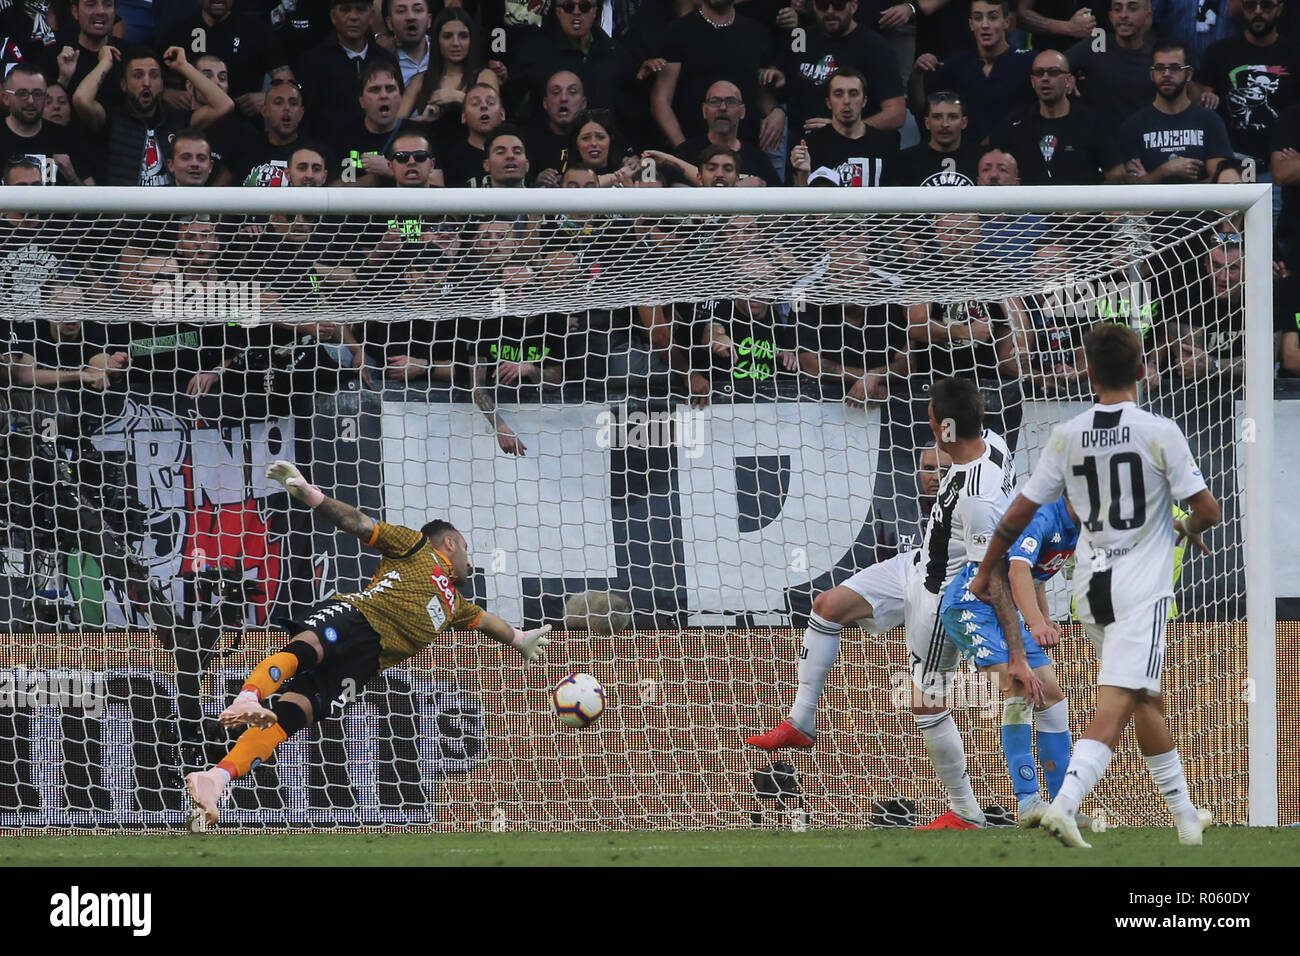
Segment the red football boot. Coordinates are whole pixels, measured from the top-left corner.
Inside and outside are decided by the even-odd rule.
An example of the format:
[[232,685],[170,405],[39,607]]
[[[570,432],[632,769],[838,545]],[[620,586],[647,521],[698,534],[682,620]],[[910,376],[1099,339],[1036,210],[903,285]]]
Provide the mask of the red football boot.
[[797,729],[787,721],[783,721],[774,729],[764,734],[748,737],[745,744],[770,751],[786,748],[808,749],[814,747],[814,740]]
[[951,809],[950,809],[930,823],[915,829],[922,830],[965,830],[982,828],[979,824],[964,819]]

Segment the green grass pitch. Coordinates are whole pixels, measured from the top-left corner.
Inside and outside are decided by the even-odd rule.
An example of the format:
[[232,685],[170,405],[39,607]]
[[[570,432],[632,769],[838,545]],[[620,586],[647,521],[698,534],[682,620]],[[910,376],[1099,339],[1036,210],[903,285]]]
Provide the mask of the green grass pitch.
[[1300,828],[1215,827],[1206,833],[1203,848],[1179,847],[1172,828],[1113,828],[1104,833],[1087,835],[1093,850],[1068,850],[1040,832],[1010,829],[924,833],[899,830],[858,831],[817,829],[802,832],[763,830],[567,833],[372,833],[81,835],[0,838],[0,866],[220,866],[224,865],[313,866],[855,866],[1224,866],[1293,866],[1300,857]]

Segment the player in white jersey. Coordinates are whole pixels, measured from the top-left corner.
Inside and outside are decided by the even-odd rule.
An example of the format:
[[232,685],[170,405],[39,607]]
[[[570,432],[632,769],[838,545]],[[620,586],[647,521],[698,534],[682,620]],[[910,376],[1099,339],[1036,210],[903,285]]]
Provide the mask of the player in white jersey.
[[[800,655],[796,698],[788,718],[772,730],[746,739],[747,744],[766,750],[812,747],[815,739],[817,706],[828,676],[838,656],[841,629],[845,625],[869,618],[868,630],[873,633],[885,633],[904,622],[904,606],[908,582],[918,564],[920,550],[913,548],[859,571],[843,583],[818,595],[814,600]],[[933,501],[951,460],[944,452],[933,446],[922,450],[918,461],[917,484],[923,514],[926,503]]]
[[[1074,819],[1080,804],[1104,774],[1125,727],[1133,720],[1137,741],[1174,820],[1181,844],[1199,846],[1212,815],[1191,803],[1181,761],[1164,717],[1160,686],[1176,542],[1184,538],[1208,553],[1199,536],[1220,521],[1220,508],[1193,459],[1185,437],[1174,423],[1136,406],[1136,384],[1144,374],[1141,340],[1127,327],[1109,324],[1096,326],[1085,338],[1089,378],[1098,396],[1098,405],[1054,429],[1028,484],[1004,516],[970,589],[986,600],[992,573],[1039,507],[1066,491],[1082,521],[1074,578],[1078,614],[1099,655],[1097,712],[1075,747],[1064,783],[1040,825],[1068,846],[1086,847]],[[1183,520],[1171,520],[1174,501],[1186,499],[1190,515]]]
[[[963,744],[950,710],[960,651],[947,635],[939,613],[945,591],[967,562],[969,554],[982,554],[1015,486],[1014,460],[1000,435],[983,427],[983,405],[978,388],[967,379],[949,378],[936,381],[931,389],[930,421],[938,446],[953,459],[933,507],[921,551],[921,557],[908,584],[906,608],[907,643],[914,687],[913,710],[929,756],[949,796],[949,809],[922,829],[973,829],[985,824],[984,814],[970,786]],[[1013,609],[1004,629],[1009,630],[1007,675],[1026,698],[1041,704],[1043,689],[1028,663]]]

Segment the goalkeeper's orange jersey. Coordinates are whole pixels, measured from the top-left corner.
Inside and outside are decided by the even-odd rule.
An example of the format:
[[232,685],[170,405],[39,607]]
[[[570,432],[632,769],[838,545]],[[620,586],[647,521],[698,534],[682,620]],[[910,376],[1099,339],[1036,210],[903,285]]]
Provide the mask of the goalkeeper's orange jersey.
[[446,629],[474,629],[484,611],[463,597],[454,585],[451,563],[419,532],[405,527],[376,522],[374,532],[367,544],[384,554],[370,585],[363,591],[336,597],[357,608],[381,639],[380,670],[391,667],[417,654]]

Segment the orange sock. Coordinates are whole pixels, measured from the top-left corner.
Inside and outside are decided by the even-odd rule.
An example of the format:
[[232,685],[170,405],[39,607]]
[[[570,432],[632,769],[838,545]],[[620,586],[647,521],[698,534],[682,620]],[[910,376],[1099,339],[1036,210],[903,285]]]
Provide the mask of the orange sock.
[[233,780],[242,777],[254,767],[269,758],[279,744],[286,740],[288,736],[280,725],[276,724],[267,729],[250,728],[241,735],[230,752],[217,766],[227,771]]
[[252,691],[258,695],[259,699],[264,700],[278,689],[286,681],[296,674],[299,664],[299,658],[294,654],[281,651],[266,658],[256,666],[243,685],[240,691]]

